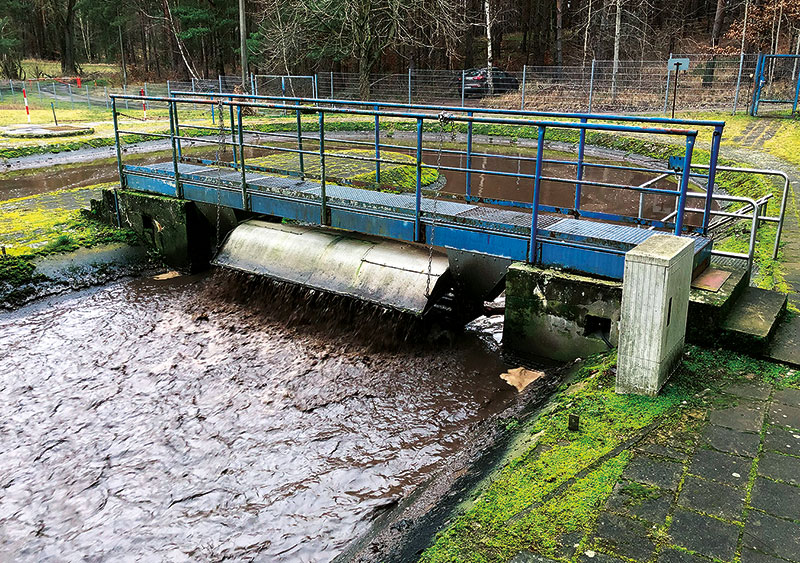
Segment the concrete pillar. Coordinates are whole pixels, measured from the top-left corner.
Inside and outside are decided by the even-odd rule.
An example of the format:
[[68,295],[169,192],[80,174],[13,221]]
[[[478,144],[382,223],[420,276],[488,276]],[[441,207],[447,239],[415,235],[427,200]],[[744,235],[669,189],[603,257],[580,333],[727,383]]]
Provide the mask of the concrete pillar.
[[694,241],[690,238],[667,235],[654,235],[626,254],[622,295],[616,386],[617,393],[631,393],[655,396],[680,362],[685,341],[686,327],[693,262]]

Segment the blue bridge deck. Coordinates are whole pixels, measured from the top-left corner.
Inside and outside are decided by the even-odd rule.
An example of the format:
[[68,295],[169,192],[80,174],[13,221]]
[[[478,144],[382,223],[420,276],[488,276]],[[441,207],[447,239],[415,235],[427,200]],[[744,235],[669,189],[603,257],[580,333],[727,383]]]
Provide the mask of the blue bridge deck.
[[[324,199],[322,183],[246,170],[244,184],[242,172],[231,167],[177,163],[178,177],[176,181],[173,161],[145,166],[122,165],[123,184],[130,189],[170,196],[180,196],[190,200],[341,229],[412,242],[429,242],[437,246],[570,269],[615,279],[622,279],[625,253],[659,231],[640,227],[590,221],[555,215],[538,214],[535,248],[531,249],[531,212],[470,204],[444,198],[421,198],[419,225],[415,221],[417,201],[414,193],[389,193],[344,185],[326,184]],[[707,262],[711,252],[711,240],[693,235],[695,242],[695,269]]]

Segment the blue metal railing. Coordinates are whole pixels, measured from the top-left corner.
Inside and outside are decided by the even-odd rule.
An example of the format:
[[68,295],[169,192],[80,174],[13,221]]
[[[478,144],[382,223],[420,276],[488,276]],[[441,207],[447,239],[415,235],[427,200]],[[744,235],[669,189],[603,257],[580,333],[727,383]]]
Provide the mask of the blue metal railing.
[[[697,129],[675,128],[683,124],[712,127],[721,134],[723,123],[650,117],[610,116],[587,114],[562,114],[476,108],[458,108],[433,114],[426,110],[441,108],[434,106],[408,106],[403,104],[340,102],[333,100],[315,100],[286,99],[284,103],[266,102],[264,97],[229,94],[219,97],[173,92],[171,97],[112,96],[116,139],[123,133],[133,133],[119,128],[116,118],[117,99],[133,99],[167,103],[169,110],[170,132],[153,136],[170,139],[173,152],[172,161],[176,195],[183,196],[180,162],[183,158],[182,142],[195,142],[231,146],[234,152],[232,162],[203,161],[218,166],[226,166],[240,172],[242,209],[248,210],[254,187],[248,186],[247,171],[264,171],[319,181],[320,224],[329,224],[327,182],[347,184],[349,179],[333,177],[327,170],[326,159],[333,158],[373,163],[377,185],[381,185],[381,165],[413,165],[415,169],[414,210],[414,241],[424,242],[423,213],[423,169],[433,166],[422,161],[426,153],[445,150],[450,154],[465,157],[465,166],[437,165],[438,170],[462,172],[466,175],[465,197],[469,202],[531,209],[529,261],[537,262],[538,222],[541,213],[555,213],[670,230],[676,234],[706,231],[710,214],[710,190],[702,213],[703,221],[699,227],[688,226],[686,202],[691,178],[701,178],[712,182],[719,142],[712,143],[712,159],[708,173],[691,172]],[[637,170],[657,175],[665,172],[639,167],[584,162],[584,149],[588,132],[619,134],[641,134],[684,138],[685,146],[679,170],[674,171],[678,181],[676,189],[640,184],[622,184],[583,178],[584,169],[603,166],[620,170]],[[474,168],[473,157],[516,158],[512,156],[485,152],[473,153],[475,130],[477,125],[500,127],[507,135],[536,133],[536,157],[518,157],[520,161],[535,162],[534,174]],[[624,190],[673,198],[678,202],[673,221],[584,209],[581,204],[581,191],[584,186]],[[471,195],[469,181],[476,174],[513,177],[526,182],[532,181],[532,194],[527,202]],[[374,141],[328,137],[325,118],[329,117],[369,117],[374,133]],[[544,151],[546,135],[551,130],[576,131],[579,140],[578,161],[546,159]],[[438,123],[441,133],[446,123],[466,130],[466,150],[426,146],[426,125]],[[299,170],[279,169],[247,163],[244,152],[249,148],[292,154],[298,157]],[[228,124],[212,127],[179,120],[180,105],[228,107],[228,112],[217,112],[219,120],[228,113]],[[245,128],[243,113],[255,110],[264,110],[290,116],[280,122],[285,131],[268,132]],[[541,203],[542,182],[568,185],[575,190],[574,207],[557,207]],[[413,147],[381,142],[381,123],[391,119],[396,126],[406,123],[415,136]],[[554,161],[576,166],[576,177],[566,178],[546,175],[546,166]],[[290,146],[252,142],[250,135],[274,135],[289,142]],[[350,154],[335,146],[374,146],[374,153]],[[386,149],[413,149],[413,164],[399,159]],[[319,173],[310,172],[304,156],[319,157]],[[217,137],[190,135],[186,131],[223,132]],[[117,142],[117,153],[121,177],[124,181],[122,155]],[[303,120],[304,115],[316,115],[316,126],[309,120]],[[316,137],[303,132],[317,132]],[[574,117],[576,121],[559,120]]]
[[[706,186],[714,186],[716,176],[718,156],[724,127],[724,121],[642,116],[584,113],[552,112],[495,108],[430,105],[415,105],[393,102],[370,102],[321,98],[289,98],[243,94],[236,94],[232,97],[241,100],[262,100],[272,103],[293,103],[305,105],[336,107],[369,107],[378,110],[385,108],[454,114],[463,114],[467,116],[478,114],[508,117],[564,119],[578,120],[585,125],[591,121],[625,123],[667,125],[674,127],[681,126],[713,129],[709,168],[707,174],[692,174],[696,178],[704,178]],[[576,161],[562,163],[577,166],[574,209],[580,212],[582,195],[584,167],[589,166],[585,161],[586,129],[581,129],[579,135]],[[452,154],[462,154],[466,156],[468,170],[473,156],[524,160],[510,155],[478,153],[472,152],[473,138],[473,125],[470,121],[467,132],[466,151],[445,151]],[[707,189],[701,232],[707,232],[711,218],[711,210],[713,189]],[[381,144],[376,115],[375,148],[377,156],[382,148],[403,148],[398,146]],[[465,193],[469,201],[471,194],[471,171],[466,171]],[[191,95],[191,92],[175,92],[174,95]],[[370,144],[365,142],[351,141],[343,141],[353,144]],[[205,93],[201,96],[214,97],[209,93]],[[637,132],[623,129],[619,132]],[[379,164],[375,164],[378,176]],[[621,166],[621,170],[633,170]],[[554,162],[545,159],[545,163]]]

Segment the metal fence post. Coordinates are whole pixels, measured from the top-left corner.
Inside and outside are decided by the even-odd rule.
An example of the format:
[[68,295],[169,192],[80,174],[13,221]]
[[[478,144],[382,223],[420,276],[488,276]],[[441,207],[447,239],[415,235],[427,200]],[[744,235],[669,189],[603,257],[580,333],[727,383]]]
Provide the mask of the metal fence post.
[[105,85],[104,87],[104,96],[106,108],[108,111],[109,107],[109,102],[108,89]]
[[[238,169],[238,162],[236,140],[234,120],[233,99],[232,97],[229,97],[229,110],[230,122],[231,136],[232,148],[234,164],[234,169]],[[220,120],[222,117],[220,114]]]
[[72,88],[70,83],[67,83],[70,101],[71,107],[71,109],[74,109],[74,100]]
[[123,174],[122,156],[119,133],[118,120],[118,113],[116,107],[116,99],[112,99],[112,116],[114,129],[115,143],[115,150],[117,159],[119,178],[120,176],[120,185],[123,189],[125,186],[125,178]]
[[737,78],[734,100],[733,106],[732,115],[735,115],[737,110],[738,100],[739,95],[740,91],[740,87],[743,68],[744,55],[743,51],[740,55],[740,60]]
[[[180,180],[177,152],[176,141],[175,110],[175,105],[173,101],[168,102],[170,126],[170,136],[172,151],[173,170],[175,181],[176,197],[183,198],[183,192]],[[216,189],[220,189],[219,185]]]
[[464,107],[465,105],[465,89],[466,71],[462,69],[461,76],[461,106]]
[[219,94],[223,92],[223,83],[222,76],[220,75],[218,75],[219,90]]
[[55,107],[58,107],[57,102],[58,102],[57,95],[56,85],[55,81],[52,81],[53,94],[54,100],[53,104],[54,102]]
[[170,97],[171,97],[171,89],[170,80],[167,80],[166,84],[167,92],[167,96]]
[[[191,78],[192,93],[196,93],[195,79]],[[214,113],[214,107],[212,103],[212,125],[214,121],[213,115]],[[195,111],[197,110],[196,104],[192,104],[192,110]]]
[[410,66],[408,69],[408,104],[411,105],[412,101],[412,70]]
[[[148,96],[148,84],[149,83],[145,82],[143,87],[145,94],[145,96]],[[149,106],[150,106],[150,104],[146,104]]]
[[[123,94],[127,96],[127,88],[125,83],[123,83]],[[125,98],[125,105],[127,111],[129,109],[128,100],[129,99]]]
[[592,112],[593,98],[594,87],[595,71],[596,60],[592,59],[591,67],[590,82],[589,89],[588,112],[590,113]]
[[723,129],[720,127],[715,127],[712,139],[711,152],[709,163],[707,192],[705,201],[703,219],[703,233],[707,232],[711,216],[711,210],[715,180],[717,164]]
[[545,126],[539,126],[537,146],[537,152],[533,192],[532,211],[528,261],[535,264],[538,260],[537,250],[538,210],[542,172],[543,149],[544,145],[545,130]]
[[521,105],[519,109],[524,110],[525,106],[526,84],[527,65],[523,65],[522,85],[521,96]]
[[89,90],[89,86],[87,83],[85,87],[86,88],[87,108],[91,108],[91,104]]
[[[663,113],[667,113],[668,103],[669,89],[670,83],[671,69],[668,63],[667,68],[668,68],[667,73],[665,91]],[[669,58],[672,59],[672,53],[670,53]]]
[[[581,197],[582,193],[582,180],[584,165],[584,158],[586,134],[586,128],[581,128],[579,135],[579,142],[577,162],[577,172],[576,177],[578,181],[576,182],[575,187],[574,209],[577,211],[580,210]],[[581,118],[580,122],[583,124],[587,123],[587,118]]]
[[43,97],[40,82],[38,79],[36,82],[37,83],[37,87],[38,95],[41,102],[43,99]]
[[13,80],[9,79],[10,88],[12,96],[15,92],[14,91]]
[[334,74],[332,70],[330,73],[330,95],[331,99],[334,99]]

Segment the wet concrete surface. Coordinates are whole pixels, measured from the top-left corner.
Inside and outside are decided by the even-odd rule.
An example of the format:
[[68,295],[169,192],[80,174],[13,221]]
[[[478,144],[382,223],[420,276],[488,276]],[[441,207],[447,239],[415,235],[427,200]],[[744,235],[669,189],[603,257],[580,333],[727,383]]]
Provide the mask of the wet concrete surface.
[[0,552],[14,561],[115,560],[186,560],[329,561],[376,518],[460,450],[477,423],[508,406],[516,392],[498,377],[508,367],[473,333],[432,342],[418,325],[355,310],[344,314],[316,294],[302,303],[284,293],[218,274],[212,276],[140,279],[43,301],[0,317],[0,455]]

